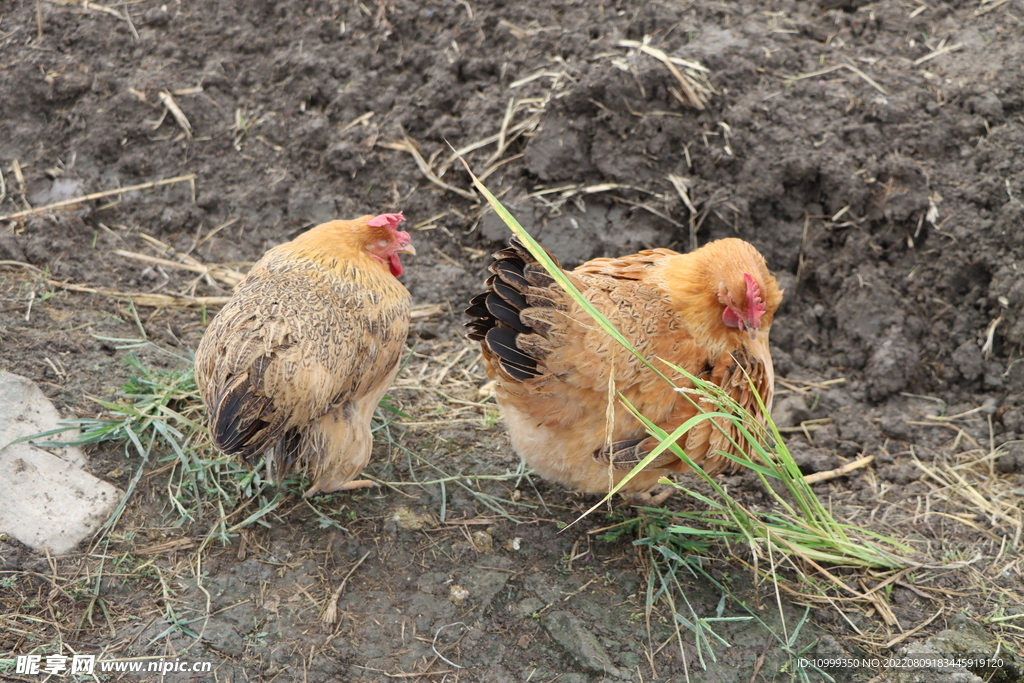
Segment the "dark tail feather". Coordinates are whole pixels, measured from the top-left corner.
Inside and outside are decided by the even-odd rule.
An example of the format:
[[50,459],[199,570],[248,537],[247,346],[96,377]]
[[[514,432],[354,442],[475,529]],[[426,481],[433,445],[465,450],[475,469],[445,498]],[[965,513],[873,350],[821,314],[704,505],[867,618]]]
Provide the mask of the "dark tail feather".
[[522,312],[531,306],[527,294],[528,288],[551,284],[554,280],[548,276],[517,237],[511,237],[509,246],[494,254],[495,262],[488,268],[492,274],[485,283],[487,291],[473,298],[466,312],[472,319],[467,325],[469,338],[480,342],[496,356],[506,372],[516,380],[523,381],[544,374],[537,359],[525,353],[517,342],[519,335],[529,335],[536,331],[522,319]]
[[238,455],[247,460],[267,449],[279,438],[277,426],[263,418],[272,411],[272,401],[268,397],[253,395],[247,378],[239,377],[229,384],[218,398],[216,410],[212,416],[210,428],[212,441],[217,448],[227,454]]
[[523,351],[518,342],[519,335],[535,334],[536,330],[523,321],[521,313],[541,297],[537,294],[526,294],[530,289],[553,285],[554,281],[517,238],[513,237],[506,248],[495,254],[495,262],[488,267],[492,273],[485,284],[487,291],[472,298],[466,312],[472,319],[466,326],[469,330],[469,338],[480,343],[497,357],[503,369],[513,378],[521,382],[544,374],[539,359]]
[[537,360],[523,353],[516,344],[516,333],[504,327],[493,327],[487,331],[485,342],[492,353],[498,357],[503,368],[514,378],[520,381],[524,381],[542,374],[538,369]]

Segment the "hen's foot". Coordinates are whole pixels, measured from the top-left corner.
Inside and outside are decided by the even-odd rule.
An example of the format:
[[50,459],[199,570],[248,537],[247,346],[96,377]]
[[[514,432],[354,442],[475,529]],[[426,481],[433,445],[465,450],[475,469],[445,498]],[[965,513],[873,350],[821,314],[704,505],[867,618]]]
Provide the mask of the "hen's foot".
[[626,493],[622,494],[625,499],[629,504],[647,507],[660,507],[671,496],[675,489],[670,487],[663,487],[659,493],[655,494],[651,492],[637,493]]

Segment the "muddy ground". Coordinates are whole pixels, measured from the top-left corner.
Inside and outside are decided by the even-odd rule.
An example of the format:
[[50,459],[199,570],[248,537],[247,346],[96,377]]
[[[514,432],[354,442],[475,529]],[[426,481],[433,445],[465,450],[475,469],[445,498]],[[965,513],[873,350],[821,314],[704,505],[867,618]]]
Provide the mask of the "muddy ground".
[[[197,552],[212,519],[183,520],[169,503],[165,467],[152,465],[111,539],[101,594],[107,614],[84,620],[101,550],[48,560],[8,539],[0,544],[0,677],[21,680],[2,658],[38,650],[213,661],[217,680],[640,681],[789,679],[794,652],[827,657],[896,654],[944,629],[971,630],[1003,654],[1019,650],[1024,403],[1024,2],[821,1],[815,2],[426,2],[253,1],[85,3],[6,0],[0,7],[0,369],[30,377],[71,417],[97,414],[90,396],[111,398],[131,373],[117,339],[146,337],[179,355],[195,348],[211,308],[139,305],[139,322],[121,292],[222,298],[231,292],[226,282],[127,254],[244,268],[269,247],[329,218],[403,210],[417,248],[402,278],[423,310],[409,339],[416,352],[391,395],[405,414],[380,441],[369,473],[395,486],[303,503],[296,484],[265,521]],[[644,613],[651,558],[629,533],[612,539],[590,532],[630,518],[622,504],[558,533],[593,501],[529,479],[416,485],[446,476],[514,473],[518,463],[481,387],[486,382],[463,336],[461,308],[481,284],[488,258],[509,233],[478,201],[448,145],[454,145],[527,227],[566,264],[660,245],[683,250],[716,238],[738,235],[758,246],[788,292],[772,332],[782,427],[806,472],[832,469],[863,454],[876,456],[868,467],[816,487],[842,518],[911,543],[924,567],[899,577],[884,590],[884,607],[816,603],[788,654],[771,632],[792,634],[808,601],[788,593],[780,612],[770,581],[754,587],[740,554],[707,565],[730,588],[728,597],[704,579],[680,575],[697,616],[744,616],[743,600],[765,621],[724,623],[702,673],[692,630],[677,635],[665,600]],[[682,104],[677,80],[663,62],[626,40],[702,65],[709,90],[704,110]],[[93,471],[124,488],[138,465],[109,444],[92,450]],[[186,179],[10,219],[16,213],[87,194],[181,177]],[[896,679],[896,668],[830,669],[837,680]],[[749,475],[726,482],[751,505],[768,502]],[[181,362],[150,347],[135,351],[151,368],[176,368]],[[332,625],[321,627],[320,615],[351,570]],[[430,181],[407,148],[412,144],[441,183]],[[181,110],[191,130],[169,113],[168,98]]]

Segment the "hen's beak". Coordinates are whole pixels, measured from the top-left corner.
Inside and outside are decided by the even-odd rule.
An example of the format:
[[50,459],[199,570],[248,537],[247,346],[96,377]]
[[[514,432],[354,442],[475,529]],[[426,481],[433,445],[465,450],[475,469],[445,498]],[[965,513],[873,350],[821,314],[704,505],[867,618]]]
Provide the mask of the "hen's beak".
[[416,255],[416,250],[411,242],[409,242],[402,247],[398,249],[396,253],[400,253],[412,255]]

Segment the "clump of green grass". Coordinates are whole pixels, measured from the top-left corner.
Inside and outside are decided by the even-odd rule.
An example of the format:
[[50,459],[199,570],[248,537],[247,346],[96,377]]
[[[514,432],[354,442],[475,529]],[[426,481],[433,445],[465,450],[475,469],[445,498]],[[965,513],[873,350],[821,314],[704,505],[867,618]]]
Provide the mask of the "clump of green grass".
[[[695,513],[678,513],[684,520],[698,523],[723,535],[747,543],[755,558],[764,557],[762,549],[784,556],[798,557],[811,564],[822,563],[870,568],[900,569],[911,564],[902,554],[912,552],[910,548],[865,529],[839,523],[820,501],[804,478],[776,426],[758,397],[764,420],[763,424],[734,401],[718,386],[697,377],[674,365],[665,363],[693,383],[696,394],[717,407],[719,411],[696,416],[693,421],[723,417],[735,427],[745,443],[741,445],[730,439],[741,453],[747,446],[753,455],[747,458],[730,454],[724,454],[739,465],[754,472],[777,506],[775,511],[755,514],[748,510],[726,492],[721,485],[694,463],[678,445],[676,440],[685,431],[682,427],[670,436],[626,404],[661,442],[659,449],[669,448],[712,488],[718,498],[707,497],[679,483],[666,480],[662,482],[707,505],[708,510]],[[687,526],[671,526],[674,533],[688,534],[697,531]],[[782,483],[787,496],[779,494],[768,479]]]

